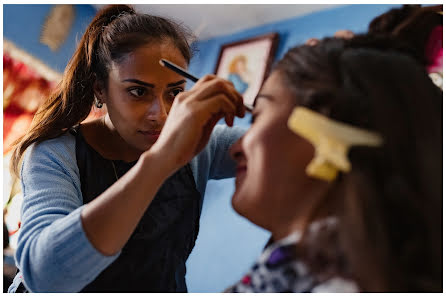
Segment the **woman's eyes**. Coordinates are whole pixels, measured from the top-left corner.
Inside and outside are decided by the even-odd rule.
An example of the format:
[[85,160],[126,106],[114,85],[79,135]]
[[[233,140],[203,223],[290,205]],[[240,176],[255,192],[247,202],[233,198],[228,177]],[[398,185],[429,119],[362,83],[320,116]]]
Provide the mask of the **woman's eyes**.
[[141,87],[135,87],[128,90],[128,91],[131,95],[139,98],[140,97],[144,96],[146,93],[146,89]]
[[180,93],[184,91],[184,89],[182,88],[175,88],[177,89],[173,89],[169,91],[169,96],[172,100],[173,99]]
[[[150,93],[149,92],[146,88],[142,87],[133,87],[128,89],[129,94],[133,96],[133,97],[140,98],[148,95]],[[168,99],[169,99],[173,100],[179,93],[184,91],[184,89],[182,88],[178,88],[170,90],[167,93]],[[152,95],[156,96],[153,94],[152,94]]]

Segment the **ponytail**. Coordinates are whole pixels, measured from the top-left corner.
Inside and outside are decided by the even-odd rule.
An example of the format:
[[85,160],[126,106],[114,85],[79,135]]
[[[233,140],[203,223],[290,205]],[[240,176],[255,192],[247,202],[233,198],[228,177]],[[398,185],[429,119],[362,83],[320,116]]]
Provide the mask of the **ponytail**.
[[95,79],[102,78],[107,78],[107,68],[98,60],[100,52],[98,48],[103,30],[112,22],[124,14],[135,14],[134,8],[126,5],[114,5],[106,8],[98,13],[88,27],[79,44],[73,56],[70,60],[64,72],[62,80],[58,85],[55,90],[39,109],[34,117],[30,128],[25,135],[21,137],[14,143],[14,147],[11,159],[11,171],[14,175],[19,176],[19,165],[22,157],[26,149],[34,142],[39,143],[45,140],[55,138],[60,136],[72,127],[83,121],[90,114],[94,99],[93,86]]

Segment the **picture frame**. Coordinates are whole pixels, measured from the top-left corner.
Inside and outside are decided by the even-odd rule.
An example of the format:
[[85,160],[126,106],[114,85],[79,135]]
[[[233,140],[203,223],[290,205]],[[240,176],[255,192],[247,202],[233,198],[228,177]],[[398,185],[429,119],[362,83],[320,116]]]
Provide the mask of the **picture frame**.
[[254,107],[254,101],[263,83],[270,71],[279,40],[279,33],[272,32],[267,34],[247,39],[225,44],[221,48],[214,73],[219,77],[226,79],[232,82],[236,89],[243,95],[245,106]]

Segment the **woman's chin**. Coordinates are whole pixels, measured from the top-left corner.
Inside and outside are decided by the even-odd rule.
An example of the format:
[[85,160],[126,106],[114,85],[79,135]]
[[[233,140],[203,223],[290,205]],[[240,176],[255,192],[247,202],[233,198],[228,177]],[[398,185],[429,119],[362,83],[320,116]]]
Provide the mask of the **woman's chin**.
[[249,201],[248,197],[245,196],[242,190],[237,187],[232,197],[231,203],[234,210],[240,215],[248,219],[249,219],[249,214],[252,209],[247,202]]
[[136,149],[142,152],[144,152],[148,150],[153,146],[154,142],[148,141],[143,141],[145,142],[140,142],[136,143],[135,148]]
[[239,214],[240,214],[240,195],[238,187],[236,185],[236,188],[231,200],[231,203],[234,210]]

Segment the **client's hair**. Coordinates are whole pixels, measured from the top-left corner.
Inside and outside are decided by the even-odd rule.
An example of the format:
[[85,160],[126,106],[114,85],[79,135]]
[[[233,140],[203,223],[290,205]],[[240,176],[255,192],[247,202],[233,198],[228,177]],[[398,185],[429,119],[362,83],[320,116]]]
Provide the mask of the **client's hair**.
[[[367,36],[358,36],[350,40],[328,38],[313,46],[302,46],[291,49],[275,67],[283,76],[295,96],[297,105],[308,107],[335,120],[380,133],[386,141],[381,148],[353,147],[348,155],[352,165],[351,172],[339,175],[325,199],[324,204],[337,205],[330,212],[339,219],[339,224],[334,228],[323,229],[316,235],[305,232],[302,246],[299,250],[300,256],[318,276],[323,278],[338,275],[355,279],[363,291],[413,292],[442,292],[442,92],[431,81],[421,64],[417,61],[395,41]],[[317,209],[313,217],[319,215]]]
[[442,5],[432,6],[410,5],[404,5],[399,8],[394,8],[385,13],[374,18],[369,25],[368,33],[376,35],[387,35],[393,38],[397,38],[411,47],[424,59],[423,64],[430,63],[425,56],[426,45],[433,29],[437,26],[443,26],[443,16],[437,12],[442,11]]

